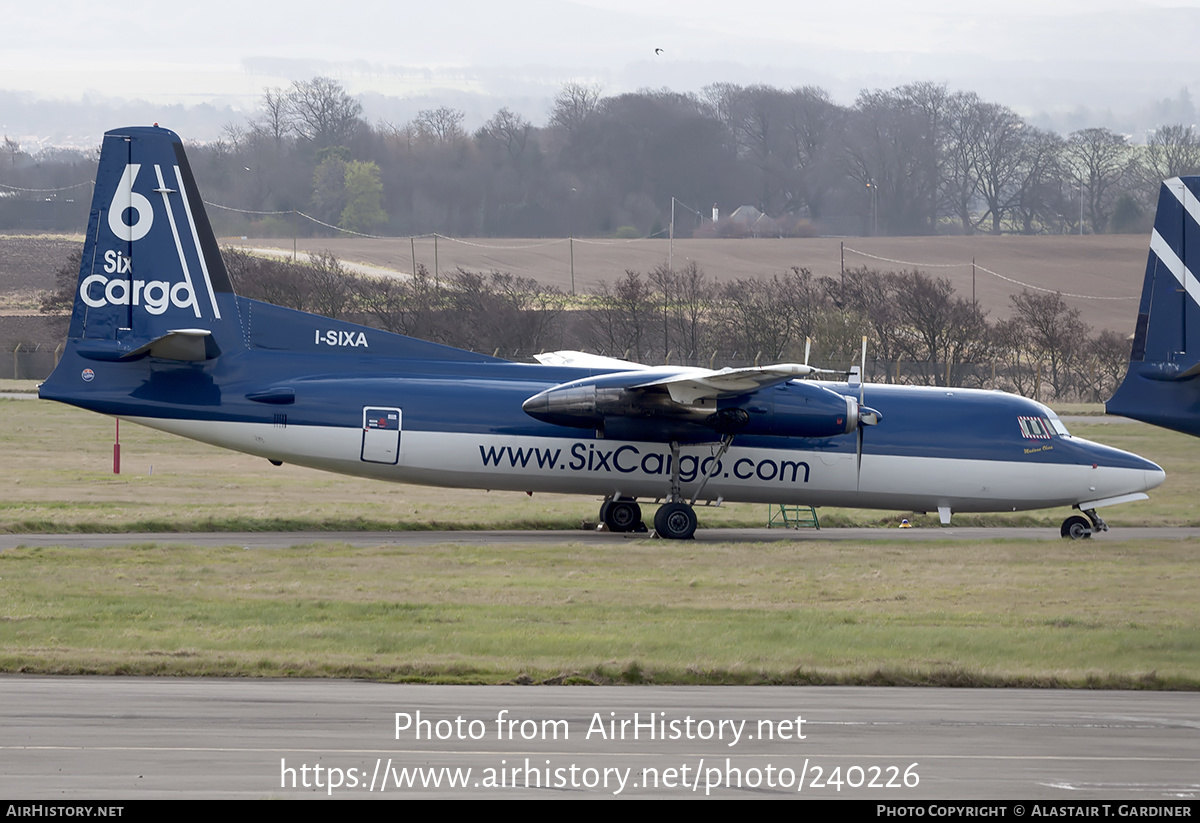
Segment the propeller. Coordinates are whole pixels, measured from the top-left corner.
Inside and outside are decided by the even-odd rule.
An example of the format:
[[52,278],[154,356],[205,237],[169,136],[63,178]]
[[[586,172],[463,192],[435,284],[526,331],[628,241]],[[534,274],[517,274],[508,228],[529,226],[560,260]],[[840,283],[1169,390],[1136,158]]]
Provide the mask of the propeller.
[[867,337],[863,335],[862,342],[861,364],[858,372],[859,380],[858,417],[856,451],[856,461],[857,467],[856,486],[861,488],[861,469],[864,439],[864,427],[877,425],[883,416],[876,410],[865,406],[865,364],[867,349]]

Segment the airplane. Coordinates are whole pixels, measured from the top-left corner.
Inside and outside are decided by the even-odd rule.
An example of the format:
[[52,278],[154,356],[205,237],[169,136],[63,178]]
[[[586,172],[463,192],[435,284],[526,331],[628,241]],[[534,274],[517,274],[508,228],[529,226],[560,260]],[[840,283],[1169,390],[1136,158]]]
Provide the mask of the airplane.
[[866,384],[853,372],[845,383],[812,379],[818,371],[804,363],[725,369],[649,366],[590,355],[548,353],[541,363],[517,363],[239,297],[233,289],[179,136],[156,126],[113,129],[104,138],[68,337],[59,365],[39,388],[40,396],[266,459],[384,480],[448,487],[585,494],[603,498],[599,517],[612,532],[644,529],[640,501],[662,501],[652,520],[659,538],[689,539],[697,529],[696,505],[728,501],[935,511],[946,525],[954,512],[999,512],[1069,506],[1083,513],[1066,518],[1060,533],[1077,539],[1107,528],[1096,509],[1144,498],[1165,479],[1161,467],[1141,457],[1072,436],[1054,412],[1040,403],[1007,393],[969,389]]
[[[1128,370],[1122,382],[1106,405],[1106,413],[1124,416],[1200,437],[1200,326],[1200,286],[1194,273],[1200,260],[1200,176],[1167,179],[1161,185]],[[1189,350],[1189,337],[1197,343]]]

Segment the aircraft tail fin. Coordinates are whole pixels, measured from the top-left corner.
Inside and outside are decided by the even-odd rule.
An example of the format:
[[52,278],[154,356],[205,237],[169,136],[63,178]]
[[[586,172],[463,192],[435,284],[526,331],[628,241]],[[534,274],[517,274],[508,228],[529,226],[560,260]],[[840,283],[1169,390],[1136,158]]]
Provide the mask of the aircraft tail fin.
[[[237,307],[233,290],[179,136],[158,126],[116,129],[104,136],[68,337],[86,342],[99,358],[122,359],[139,350],[180,354],[183,359],[201,358],[218,350],[222,336],[236,341]],[[209,338],[204,345],[178,345],[180,339],[195,341],[199,337]]]
[[1200,283],[1195,275],[1200,269],[1200,177],[1178,177],[1162,182],[1128,370],[1120,387],[1106,405],[1106,411],[1200,436],[1200,362]]

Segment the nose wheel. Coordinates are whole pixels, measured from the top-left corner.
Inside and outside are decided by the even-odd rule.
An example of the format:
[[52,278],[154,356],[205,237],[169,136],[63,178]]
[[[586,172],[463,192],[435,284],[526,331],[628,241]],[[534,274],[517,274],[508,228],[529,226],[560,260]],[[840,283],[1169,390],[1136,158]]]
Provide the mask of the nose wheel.
[[1060,529],[1060,535],[1064,538],[1069,538],[1075,540],[1088,539],[1094,534],[1099,532],[1108,531],[1108,526],[1096,513],[1094,508],[1083,512],[1086,517],[1077,515],[1067,518],[1063,523]]
[[1090,538],[1092,534],[1092,530],[1090,522],[1086,518],[1079,516],[1073,516],[1066,519],[1063,523],[1060,529],[1060,533],[1063,538],[1068,538],[1073,540],[1086,539]]

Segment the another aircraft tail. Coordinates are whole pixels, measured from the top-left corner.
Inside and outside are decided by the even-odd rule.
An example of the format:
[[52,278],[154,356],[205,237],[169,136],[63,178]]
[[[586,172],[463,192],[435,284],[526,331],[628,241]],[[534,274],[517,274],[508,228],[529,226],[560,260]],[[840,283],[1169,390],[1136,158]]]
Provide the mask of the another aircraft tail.
[[1181,177],[1162,182],[1129,366],[1123,382],[1106,405],[1107,412],[1200,436],[1200,337],[1200,285],[1194,273],[1200,266],[1200,177]]

